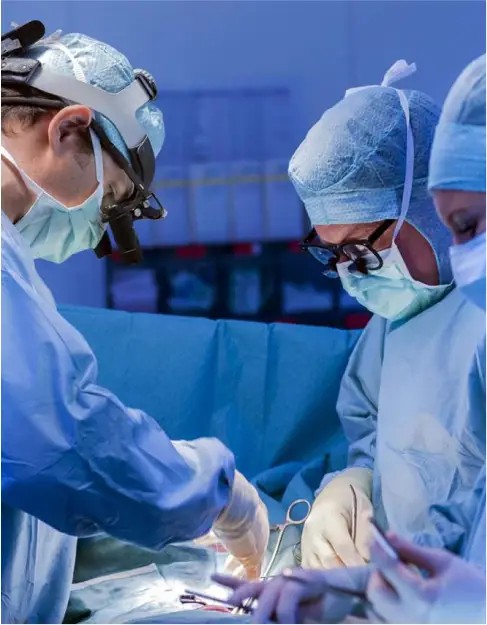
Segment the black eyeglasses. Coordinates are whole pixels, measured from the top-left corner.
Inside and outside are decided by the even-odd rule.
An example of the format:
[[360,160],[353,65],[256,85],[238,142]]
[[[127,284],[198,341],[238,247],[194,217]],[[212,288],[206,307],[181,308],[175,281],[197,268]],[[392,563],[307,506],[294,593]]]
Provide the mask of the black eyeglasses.
[[381,225],[376,228],[368,238],[364,239],[353,239],[342,244],[322,244],[314,227],[300,245],[301,250],[309,252],[316,259],[325,266],[324,274],[329,277],[338,278],[337,265],[340,259],[344,257],[353,262],[349,269],[352,273],[357,272],[366,275],[370,271],[376,271],[382,267],[383,261],[380,255],[372,246],[396,220],[390,219],[384,221]]

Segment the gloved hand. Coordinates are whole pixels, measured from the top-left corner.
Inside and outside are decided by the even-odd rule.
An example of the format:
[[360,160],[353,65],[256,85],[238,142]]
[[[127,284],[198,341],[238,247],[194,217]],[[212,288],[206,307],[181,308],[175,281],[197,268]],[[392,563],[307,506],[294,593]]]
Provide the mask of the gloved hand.
[[365,468],[350,468],[343,471],[329,482],[317,496],[303,530],[301,546],[303,567],[328,569],[338,566],[362,566],[369,558],[370,520],[374,514],[371,501],[372,481],[372,470]]
[[[485,602],[486,598],[485,587],[486,582],[485,575],[477,568],[446,550],[425,548],[417,546],[388,532],[387,537],[401,560],[394,560],[387,556],[377,543],[373,543],[371,547],[372,559],[377,569],[370,577],[367,589],[367,595],[376,612],[387,622],[396,623],[486,623]],[[407,564],[414,565],[427,572],[428,578],[422,575]]]
[[340,623],[350,611],[356,601],[355,597],[345,594],[328,591],[328,585],[365,592],[369,575],[369,567],[347,568],[343,568],[325,571],[298,569],[289,570],[289,577],[286,570],[282,575],[258,582],[246,582],[231,577],[219,575],[212,576],[215,581],[235,591],[227,601],[238,606],[248,599],[258,599],[257,604],[252,615],[252,623],[301,623],[305,622],[328,623]]
[[232,556],[226,564],[226,569],[237,575],[246,577],[250,579],[256,579],[260,576],[262,564],[270,533],[267,510],[254,487],[243,476],[236,470],[230,502],[215,522],[213,528],[214,534],[221,540]]

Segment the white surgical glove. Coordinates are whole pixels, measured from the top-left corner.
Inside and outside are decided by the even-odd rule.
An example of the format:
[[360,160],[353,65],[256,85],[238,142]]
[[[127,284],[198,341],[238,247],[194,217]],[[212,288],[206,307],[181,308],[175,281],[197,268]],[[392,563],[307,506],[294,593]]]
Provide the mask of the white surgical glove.
[[[388,532],[389,541],[399,556],[399,560],[391,559],[380,547],[377,543],[373,543],[371,549],[373,562],[377,570],[370,576],[367,592],[368,599],[374,605],[374,611],[389,623],[486,623],[485,603],[486,597],[486,575],[473,565],[445,550],[419,547]],[[407,564],[426,570],[427,578]]]
[[213,526],[213,532],[222,542],[231,554],[226,570],[249,579],[256,579],[260,576],[263,561],[270,533],[267,510],[254,487],[236,470],[230,501]]
[[339,566],[362,566],[369,558],[370,519],[374,515],[371,501],[372,479],[372,470],[365,468],[350,468],[343,471],[329,482],[318,495],[312,507],[311,513],[304,526],[302,537],[302,566],[309,568],[323,568],[327,569]]

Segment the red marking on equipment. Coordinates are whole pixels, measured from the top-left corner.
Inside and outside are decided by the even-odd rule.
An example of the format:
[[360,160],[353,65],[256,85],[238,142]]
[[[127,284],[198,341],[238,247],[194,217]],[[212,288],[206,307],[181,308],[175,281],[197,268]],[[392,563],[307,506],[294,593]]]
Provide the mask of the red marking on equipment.
[[233,251],[234,255],[239,256],[247,256],[255,254],[254,245],[250,243],[241,243],[233,246]]
[[298,241],[293,241],[288,244],[288,250],[293,253],[298,253],[302,252],[301,248],[300,247],[300,242]]
[[362,329],[366,326],[372,315],[367,312],[359,312],[355,313],[351,313],[345,316],[344,321],[344,327],[347,329]]
[[186,258],[197,259],[204,258],[207,254],[207,247],[203,245],[194,245],[190,246],[186,246],[177,248],[176,253],[177,258]]

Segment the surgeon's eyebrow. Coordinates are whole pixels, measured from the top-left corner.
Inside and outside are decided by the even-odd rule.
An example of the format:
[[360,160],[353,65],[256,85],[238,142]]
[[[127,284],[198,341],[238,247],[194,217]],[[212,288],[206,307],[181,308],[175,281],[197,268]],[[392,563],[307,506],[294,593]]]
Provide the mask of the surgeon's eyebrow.
[[[359,224],[355,225],[349,229],[340,236],[340,240],[334,243],[342,244],[346,243],[351,240],[367,239],[374,231],[380,224],[382,222],[372,222],[374,223]],[[331,245],[335,242],[331,242],[325,239],[325,237],[318,235],[318,237],[324,245]]]
[[373,224],[363,224],[359,227],[348,233],[344,239],[365,239],[381,224]]

